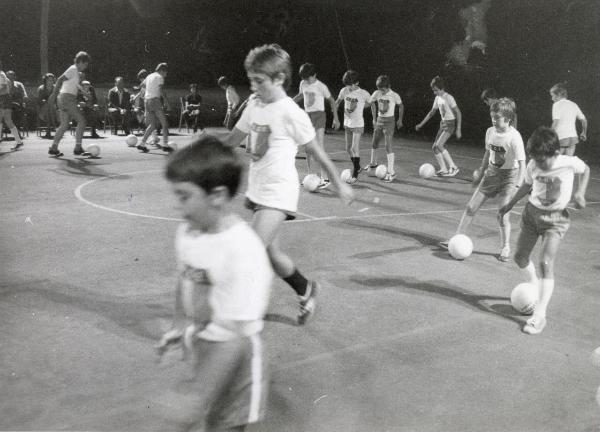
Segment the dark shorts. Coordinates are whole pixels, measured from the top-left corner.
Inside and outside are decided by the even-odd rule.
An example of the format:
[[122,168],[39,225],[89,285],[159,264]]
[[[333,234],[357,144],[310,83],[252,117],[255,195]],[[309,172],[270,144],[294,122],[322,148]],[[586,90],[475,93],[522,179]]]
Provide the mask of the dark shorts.
[[147,113],[152,112],[163,112],[163,110],[160,98],[150,98],[152,99],[145,100],[145,109]]
[[537,238],[539,236],[549,233],[554,233],[562,238],[569,228],[570,224],[570,216],[567,209],[553,211],[543,210],[536,207],[532,204],[528,202],[522,214],[521,223],[521,235],[525,235]]
[[578,137],[567,137],[569,138],[564,138],[559,140],[560,147],[563,148],[567,148],[576,146],[579,142],[579,141]]
[[0,95],[0,109],[10,109],[12,104],[11,98],[9,94],[4,94],[6,95]]
[[308,115],[315,129],[325,129],[326,125],[326,115],[324,111],[315,111],[311,112],[307,112]]
[[289,211],[276,208],[258,204],[252,201],[246,197],[244,204],[246,208],[254,212],[265,209],[278,210],[286,215],[286,221],[293,220],[297,217],[295,213]]
[[376,122],[374,127],[375,131],[383,131],[383,133],[388,135],[393,136],[395,129],[395,117],[383,117],[379,116]]
[[456,120],[442,120],[440,123],[439,129],[435,139],[436,141],[443,132],[444,132],[448,133],[451,137],[455,132],[456,128]]
[[518,168],[512,169],[502,169],[490,164],[484,174],[479,187],[479,191],[484,194],[488,198],[493,198],[499,194],[508,193],[514,194],[516,190],[518,174]]
[[364,133],[364,127],[354,127],[344,126],[346,133],[352,133],[350,134],[359,133],[361,134]]

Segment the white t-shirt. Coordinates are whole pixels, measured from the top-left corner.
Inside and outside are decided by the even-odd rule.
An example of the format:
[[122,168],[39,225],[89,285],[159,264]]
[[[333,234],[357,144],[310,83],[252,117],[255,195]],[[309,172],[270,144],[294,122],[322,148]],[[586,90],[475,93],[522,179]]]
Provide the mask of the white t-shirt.
[[[237,224],[220,233],[205,233],[189,229],[189,223],[182,223],[178,228],[175,241],[178,269],[180,273],[182,301],[185,316],[197,323],[208,319],[213,323],[228,321],[250,321],[241,328],[243,332],[252,334],[260,332],[263,326],[263,321],[268,305],[273,274],[271,265],[264,245],[258,236],[247,223],[240,220]],[[213,340],[226,340],[235,336],[221,328],[209,325],[198,336]]]
[[63,74],[67,79],[63,81],[59,93],[66,93],[71,94],[76,96],[78,94],[80,79],[79,71],[77,69],[76,65],[71,65]]
[[355,128],[364,127],[364,121],[363,112],[365,104],[369,101],[370,97],[369,93],[365,90],[360,88],[351,91],[348,87],[343,87],[340,92],[338,98],[344,100],[344,126]]
[[6,75],[3,71],[0,71],[0,95],[8,95],[9,93],[9,81]]
[[161,88],[160,86],[164,84],[164,78],[157,72],[148,75],[144,81],[145,83],[145,92],[144,97],[146,101],[153,98],[161,98]]
[[295,163],[298,146],[306,144],[315,138],[315,130],[307,114],[288,96],[273,103],[264,104],[257,97],[250,100],[235,127],[245,134],[249,134],[246,151],[252,155],[249,171],[247,197],[257,204],[292,212],[296,212],[299,195],[299,181]]
[[451,120],[455,120],[456,118],[452,109],[457,107],[456,101],[451,94],[445,92],[442,96],[436,96],[434,100],[433,107],[438,109],[440,113],[442,120],[446,121]]
[[491,127],[486,131],[485,142],[485,147],[490,153],[489,162],[497,167],[501,169],[513,169],[519,166],[518,162],[526,159],[523,140],[519,132],[510,125],[506,131],[502,133],[497,131],[495,127]]
[[582,160],[575,156],[558,155],[551,170],[545,171],[539,169],[533,159],[528,163],[525,178],[527,184],[533,185],[529,200],[530,203],[539,208],[545,210],[563,210],[570,201],[573,189],[574,174],[581,174],[585,171],[586,165]]
[[380,90],[376,90],[370,97],[370,102],[375,103],[376,101],[378,107],[378,111],[377,115],[380,117],[395,117],[395,105],[401,105],[402,101],[399,95],[395,92],[389,89],[385,95]]
[[553,121],[557,120],[558,122],[555,130],[558,136],[559,140],[564,138],[577,137],[578,135],[576,129],[576,119],[583,120],[585,117],[577,104],[567,99],[561,99],[553,104],[552,109],[552,117]]
[[310,112],[325,111],[325,107],[324,100],[330,98],[331,94],[328,88],[325,84],[318,80],[311,84],[306,80],[302,80],[299,86],[299,92],[303,94],[303,98],[304,108],[306,112]]

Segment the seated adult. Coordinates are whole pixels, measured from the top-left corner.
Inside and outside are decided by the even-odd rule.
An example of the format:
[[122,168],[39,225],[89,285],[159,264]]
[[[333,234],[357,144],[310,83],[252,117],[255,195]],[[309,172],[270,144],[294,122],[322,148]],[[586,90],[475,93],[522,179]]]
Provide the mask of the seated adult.
[[131,95],[124,87],[123,79],[120,75],[115,78],[115,86],[108,91],[108,112],[111,119],[111,123],[114,128],[114,133],[117,134],[118,125],[120,125],[126,135],[130,134],[131,113],[132,113]]
[[99,106],[97,102],[97,98],[93,87],[89,81],[85,80],[81,82],[81,89],[78,93],[77,99],[79,108],[85,116],[86,123],[91,129],[91,138],[99,138],[96,129],[98,123],[99,111]]
[[54,85],[56,80],[54,74],[48,73],[42,77],[42,84],[38,88],[38,96],[37,100],[38,108],[38,116],[46,128],[45,138],[52,138],[51,133],[51,128],[55,128],[58,124],[58,114],[56,102],[47,102],[54,89]]
[[185,105],[183,114],[185,120],[188,125],[192,125],[194,134],[195,134],[200,126],[201,130],[202,128],[200,121],[200,109],[202,98],[197,90],[197,84],[190,84],[190,94],[186,97],[185,101]]
[[6,72],[7,78],[12,82],[11,103],[13,121],[19,129],[26,127],[25,121],[26,107],[28,101],[28,97],[24,84],[16,80],[16,73],[11,70]]

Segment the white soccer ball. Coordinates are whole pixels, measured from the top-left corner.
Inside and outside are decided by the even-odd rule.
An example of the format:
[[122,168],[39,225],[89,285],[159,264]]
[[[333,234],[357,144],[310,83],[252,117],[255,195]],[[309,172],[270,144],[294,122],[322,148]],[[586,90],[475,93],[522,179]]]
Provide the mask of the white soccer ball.
[[316,191],[320,183],[320,177],[315,174],[309,174],[304,177],[304,178],[302,183],[305,190],[309,191],[307,192],[312,192]]
[[435,174],[435,168],[432,164],[428,163],[425,163],[420,166],[419,171],[419,176],[422,178],[429,178],[434,176]]
[[470,238],[463,234],[457,234],[450,239],[448,244],[448,248],[450,255],[454,258],[458,260],[462,260],[470,256],[473,250],[473,244]]
[[387,172],[387,168],[385,165],[381,164],[379,165],[378,165],[375,171],[376,176],[380,179],[382,179],[386,176]]
[[342,171],[340,177],[342,181],[347,182],[352,178],[352,172],[350,169],[346,169]]
[[138,137],[132,134],[131,134],[126,137],[126,142],[127,146],[131,147],[135,147],[137,145],[138,141]]
[[534,312],[536,305],[539,300],[539,294],[538,287],[533,284],[525,282],[517,285],[511,292],[510,298],[512,306],[516,311],[525,315],[530,315]]
[[96,144],[92,144],[88,146],[87,147],[85,151],[89,153],[93,157],[97,157],[101,153],[100,146]]

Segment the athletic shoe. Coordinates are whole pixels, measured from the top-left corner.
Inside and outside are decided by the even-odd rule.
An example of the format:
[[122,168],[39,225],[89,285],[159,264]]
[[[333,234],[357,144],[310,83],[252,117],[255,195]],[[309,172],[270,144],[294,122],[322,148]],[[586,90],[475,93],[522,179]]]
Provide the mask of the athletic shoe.
[[12,151],[15,151],[23,147],[24,145],[24,143],[23,142],[19,142],[15,144],[16,145],[11,148]]
[[445,240],[438,243],[438,246],[442,248],[447,250],[449,246],[449,240]]
[[347,179],[347,184],[351,184],[350,185],[357,183],[358,179],[357,177],[353,177],[348,180]]
[[308,291],[304,297],[299,296],[300,308],[300,312],[298,316],[298,325],[304,325],[313,314],[316,308],[316,300],[315,298],[320,287],[316,281],[309,281],[307,287]]
[[510,247],[506,246],[504,247],[503,247],[498,257],[498,260],[502,262],[506,262],[510,261]]
[[318,184],[318,189],[326,189],[330,184],[330,180],[328,179],[322,179],[319,185]]
[[439,170],[436,172],[436,176],[446,176],[448,175],[448,171],[440,170]]
[[366,172],[367,174],[370,173],[371,169],[373,169],[377,168],[377,165],[375,164],[370,164],[370,163],[364,167],[363,168],[362,170]]
[[456,167],[452,167],[454,168],[450,168],[449,172],[446,174],[444,175],[448,177],[453,177],[457,175],[460,170]]
[[396,178],[396,174],[394,173],[389,173],[383,178],[383,182],[390,183]]
[[136,147],[139,151],[140,150],[145,153],[149,152],[149,150],[144,143],[141,143],[136,146]]
[[61,152],[60,152],[58,148],[50,147],[48,151],[48,154],[55,157],[59,157],[65,155]]
[[538,316],[534,314],[531,318],[527,320],[526,324],[523,328],[523,332],[533,335],[541,333],[545,327],[547,323],[547,321],[545,317]]
[[74,151],[73,149],[73,154],[76,155],[83,155],[85,153],[82,147],[80,146],[75,146]]
[[169,153],[174,151],[175,150],[171,147],[167,145],[164,145],[160,148],[164,151]]

